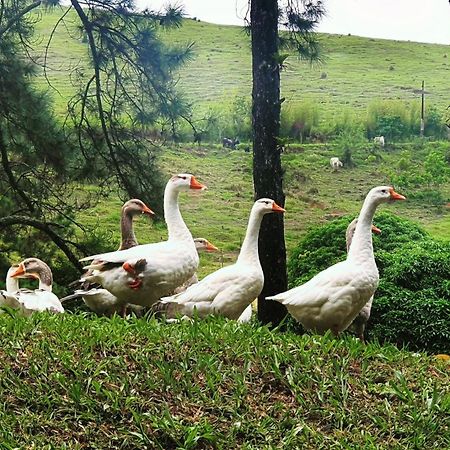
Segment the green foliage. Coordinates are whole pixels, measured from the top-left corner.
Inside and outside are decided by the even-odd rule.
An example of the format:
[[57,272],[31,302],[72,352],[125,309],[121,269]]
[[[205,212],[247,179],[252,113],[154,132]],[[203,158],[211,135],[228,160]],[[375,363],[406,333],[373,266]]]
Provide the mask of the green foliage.
[[293,105],[282,105],[280,129],[281,137],[294,139],[301,142],[310,137],[315,128],[319,122],[319,111],[316,103],[315,103],[310,100],[304,100],[302,103]]
[[403,139],[412,135],[418,135],[420,126],[420,113],[416,102],[410,103],[399,101],[389,100],[375,100],[369,103],[367,111],[366,127],[367,135],[371,138],[382,135],[386,138],[388,142]]
[[337,340],[329,336],[303,336],[212,317],[203,321],[168,324],[142,319],[100,318],[86,314],[38,314],[28,319],[5,313],[0,315],[0,346],[2,353],[0,396],[5,399],[0,408],[0,440],[4,449],[32,447],[42,449],[70,448],[115,449],[255,449],[396,448],[411,450],[421,448],[448,448],[447,426],[450,407],[448,366],[425,355],[412,354],[389,345],[382,346],[376,342],[365,345],[350,337]]
[[397,165],[397,170],[391,172],[391,178],[392,182],[405,192],[408,197],[435,205],[440,205],[444,202],[444,198],[440,190],[441,186],[450,180],[450,168],[445,158],[445,155],[441,148],[433,147],[426,153],[422,152],[425,156],[423,162],[420,164],[420,157],[416,157],[416,161],[413,160],[413,153],[409,151],[403,151]]
[[433,105],[426,109],[425,118],[425,131],[424,129],[425,136],[431,136],[437,139],[445,139],[447,133],[445,123],[444,118],[436,106]]
[[[345,233],[348,226],[354,217],[344,216],[325,225],[313,228],[301,239],[293,250],[288,265],[289,286],[293,287],[302,284],[321,271],[334,264],[346,258],[346,250]],[[379,212],[374,219],[374,224],[383,231],[381,235],[373,235],[373,243],[378,264],[381,272],[384,260],[378,261],[378,255],[391,252],[409,242],[428,239],[427,233],[418,225],[408,220],[386,212]]]
[[[387,213],[379,213],[373,222],[382,230],[381,236],[374,236],[375,257],[380,274],[380,284],[375,296],[368,328],[369,337],[385,342],[390,342],[401,346],[406,345],[411,349],[442,353],[450,352],[450,244],[432,240],[420,227],[409,221]],[[294,251],[288,265],[290,286],[294,287],[303,283],[322,270],[345,258],[345,230],[351,218],[343,217],[326,225],[312,230],[302,239]]]
[[355,150],[362,147],[366,142],[361,129],[348,128],[343,131],[337,136],[336,141],[336,145],[339,150],[341,154],[340,159],[344,165],[344,167],[351,168],[355,166],[355,163],[352,156]]

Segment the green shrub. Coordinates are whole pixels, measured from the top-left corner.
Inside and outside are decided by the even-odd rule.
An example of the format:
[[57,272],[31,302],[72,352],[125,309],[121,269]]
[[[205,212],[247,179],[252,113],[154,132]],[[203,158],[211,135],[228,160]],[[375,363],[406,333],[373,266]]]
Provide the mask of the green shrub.
[[[307,281],[314,275],[328,267],[346,258],[345,232],[348,225],[355,217],[343,216],[327,224],[313,229],[306,234],[292,252],[288,262],[289,283],[292,288]],[[408,242],[428,239],[427,233],[418,225],[407,220],[386,212],[380,212],[375,217],[374,222],[382,231],[381,236],[373,235],[375,255],[379,252],[391,252]]]
[[379,135],[384,135],[388,142],[405,138],[412,135],[418,135],[420,127],[420,113],[417,102],[410,103],[393,100],[377,100],[372,102],[368,105],[367,118],[366,124],[367,134],[369,138]]
[[450,353],[450,302],[449,297],[439,297],[433,289],[426,289],[415,291],[399,287],[395,284],[382,279],[373,304],[370,319],[368,323],[367,332],[369,339],[376,338],[381,342],[387,342],[394,343],[399,346],[405,346],[411,350],[427,351],[434,353]]
[[[375,216],[374,222],[382,231],[381,236],[373,236],[375,256],[380,274],[380,284],[376,293],[368,328],[368,337],[401,345],[408,345],[410,349],[434,352],[450,352],[450,243],[435,241],[418,225],[389,213],[383,212]],[[297,286],[307,281],[314,275],[346,257],[345,232],[348,225],[353,218],[345,216],[310,231],[299,243],[293,252],[288,263],[289,282],[291,287]]]
[[283,105],[281,112],[280,134],[282,138],[290,138],[301,142],[310,137],[312,132],[319,122],[319,111],[316,104],[308,100],[306,100],[301,103],[287,106]]

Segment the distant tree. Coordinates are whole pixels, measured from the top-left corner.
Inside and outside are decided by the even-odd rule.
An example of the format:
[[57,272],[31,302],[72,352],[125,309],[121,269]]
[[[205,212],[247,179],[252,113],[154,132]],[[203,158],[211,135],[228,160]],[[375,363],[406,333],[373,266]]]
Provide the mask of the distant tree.
[[[314,31],[324,12],[323,2],[316,0],[312,1],[294,0],[283,1],[271,0],[249,0],[250,10],[250,24],[252,48],[253,86],[252,94],[253,102],[252,112],[253,134],[253,177],[256,198],[270,197],[283,206],[285,199],[282,186],[283,174],[278,140],[280,133],[280,106],[283,101],[280,97],[280,72],[287,55],[279,52],[281,48],[295,49],[300,57],[312,61],[320,60],[320,49]],[[265,301],[265,297],[287,289],[286,258],[284,235],[284,219],[279,215],[267,215],[263,222],[259,237],[259,249],[261,262],[265,277],[265,284],[258,301],[258,317],[264,323],[278,324],[286,313],[285,309],[280,303]],[[288,30],[280,34],[278,30],[280,25]]]

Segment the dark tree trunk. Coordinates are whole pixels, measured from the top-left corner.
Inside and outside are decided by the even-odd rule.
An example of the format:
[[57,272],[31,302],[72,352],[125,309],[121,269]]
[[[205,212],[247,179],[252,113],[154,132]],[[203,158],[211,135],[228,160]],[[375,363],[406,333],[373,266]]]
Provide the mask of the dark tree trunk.
[[[251,0],[251,25],[253,88],[252,94],[253,102],[252,112],[253,130],[253,173],[255,193],[255,198],[269,197],[276,201],[280,206],[284,206],[285,197],[282,188],[282,173],[280,152],[277,143],[280,125],[280,77],[279,68],[276,58],[278,50],[278,4],[276,0]],[[259,254],[265,278],[264,288],[258,299],[258,318],[264,323],[278,324],[286,314],[285,308],[279,303],[265,300],[265,297],[287,290],[286,257],[284,234],[284,220],[282,214],[269,214],[264,218],[259,237]]]

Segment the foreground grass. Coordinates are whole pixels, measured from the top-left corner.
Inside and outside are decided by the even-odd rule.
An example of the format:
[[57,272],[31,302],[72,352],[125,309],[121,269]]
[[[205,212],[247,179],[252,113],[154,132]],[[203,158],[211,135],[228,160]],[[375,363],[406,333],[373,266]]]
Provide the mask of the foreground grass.
[[364,346],[350,336],[337,341],[329,337],[301,336],[214,318],[202,322],[167,325],[153,320],[113,318],[109,319],[67,314],[59,316],[38,315],[29,320],[0,315],[2,371],[0,377],[0,393],[3,401],[0,407],[0,440],[2,448],[77,449],[108,449],[289,448],[328,449],[431,448],[442,449],[450,447],[450,365],[429,357],[375,344]]

